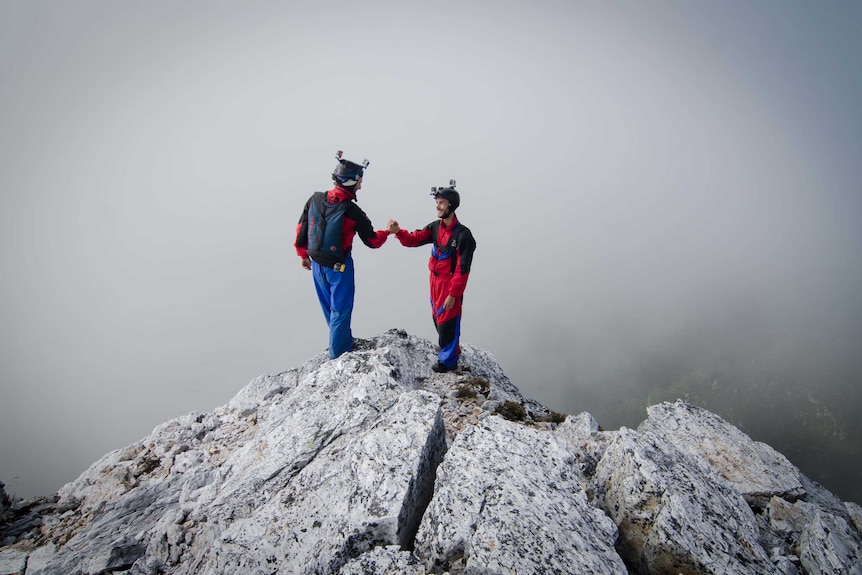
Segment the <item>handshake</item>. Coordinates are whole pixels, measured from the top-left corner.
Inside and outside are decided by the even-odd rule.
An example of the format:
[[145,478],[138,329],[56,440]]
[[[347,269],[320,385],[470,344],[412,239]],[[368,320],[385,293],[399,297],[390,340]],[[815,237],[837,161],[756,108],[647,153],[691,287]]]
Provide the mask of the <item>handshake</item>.
[[394,234],[398,232],[401,229],[397,221],[390,219],[388,222],[387,229],[390,234]]

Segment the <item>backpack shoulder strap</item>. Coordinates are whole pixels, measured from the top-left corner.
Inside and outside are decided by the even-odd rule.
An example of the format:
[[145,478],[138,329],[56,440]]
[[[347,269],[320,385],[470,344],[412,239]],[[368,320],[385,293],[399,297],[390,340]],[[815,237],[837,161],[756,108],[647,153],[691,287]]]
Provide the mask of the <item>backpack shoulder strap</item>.
[[311,203],[317,208],[318,212],[322,213],[325,211],[326,203],[326,193],[318,191],[313,193],[311,199]]
[[435,247],[439,247],[438,244],[438,239],[440,222],[439,218],[431,223],[430,222],[429,226],[431,233],[431,238],[432,242]]
[[453,230],[452,230],[449,244],[455,251],[450,259],[452,263],[452,269],[451,273],[454,274],[456,270],[458,262],[458,249],[461,245],[461,237],[465,227],[458,222]]

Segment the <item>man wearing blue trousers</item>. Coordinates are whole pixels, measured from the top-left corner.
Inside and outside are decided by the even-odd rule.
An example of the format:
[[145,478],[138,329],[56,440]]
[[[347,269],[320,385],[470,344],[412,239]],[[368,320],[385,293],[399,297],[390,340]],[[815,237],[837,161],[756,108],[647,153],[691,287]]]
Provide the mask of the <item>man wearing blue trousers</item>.
[[361,187],[367,160],[360,165],[343,159],[340,150],[337,155],[338,163],[332,175],[334,187],[327,192],[316,192],[306,203],[297,227],[295,247],[303,268],[312,271],[316,292],[329,329],[329,356],[331,360],[353,349],[351,322],[355,293],[354,264],[351,254],[354,235],[358,235],[364,244],[372,248],[380,248],[389,236],[388,230],[375,230],[366,214],[356,203],[357,193]]

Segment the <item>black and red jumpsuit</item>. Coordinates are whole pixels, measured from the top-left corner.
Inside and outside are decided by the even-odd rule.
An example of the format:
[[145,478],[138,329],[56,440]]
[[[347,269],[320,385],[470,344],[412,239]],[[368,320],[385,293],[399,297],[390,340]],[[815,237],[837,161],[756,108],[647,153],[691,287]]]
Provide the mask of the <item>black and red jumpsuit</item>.
[[[411,232],[402,229],[395,235],[404,247],[415,247],[433,243],[429,264],[430,278],[430,299],[434,323],[437,330],[440,349],[438,356],[440,363],[449,367],[457,365],[460,349],[459,345],[463,295],[466,288],[476,243],[469,229],[462,225],[456,217],[448,227],[440,219],[429,224],[422,229]],[[449,296],[454,297],[454,306],[446,310],[444,304]]]

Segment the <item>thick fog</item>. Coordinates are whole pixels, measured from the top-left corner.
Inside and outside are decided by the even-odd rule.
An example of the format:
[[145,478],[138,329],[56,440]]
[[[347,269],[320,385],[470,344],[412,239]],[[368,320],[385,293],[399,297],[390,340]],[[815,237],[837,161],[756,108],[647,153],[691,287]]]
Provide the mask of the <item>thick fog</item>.
[[[862,160],[862,4],[855,2],[539,2],[463,3],[57,1],[7,0],[0,8],[0,478],[18,496],[52,493],[108,451],[133,443],[169,418],[222,405],[255,376],[293,368],[326,347],[327,333],[311,282],[292,246],[297,218],[310,192],[328,188],[338,148],[354,161],[371,160],[358,202],[379,229],[392,217],[411,230],[435,218],[429,187],[456,179],[463,198],[458,214],[479,243],[464,301],[462,341],[492,351],[521,392],[562,413],[591,412],[604,428],[637,427],[648,404],[680,397],[709,408],[786,454],[802,470],[846,500],[862,501],[862,390]],[[356,244],[357,294],[353,335],[366,338],[396,327],[430,339],[436,338],[428,307],[427,249],[405,249],[393,238],[378,251]]]

